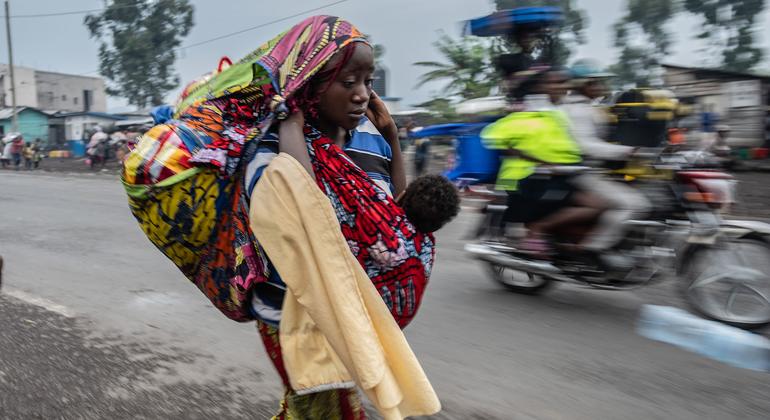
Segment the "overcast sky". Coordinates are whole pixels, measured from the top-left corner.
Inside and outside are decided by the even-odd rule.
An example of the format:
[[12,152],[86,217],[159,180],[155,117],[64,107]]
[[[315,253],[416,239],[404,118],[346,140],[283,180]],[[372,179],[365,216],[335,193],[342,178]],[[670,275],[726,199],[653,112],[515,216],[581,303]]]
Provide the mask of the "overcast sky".
[[[390,71],[388,96],[402,97],[406,106],[424,101],[439,93],[441,86],[432,85],[415,90],[415,83],[422,70],[411,65],[417,61],[441,59],[432,46],[440,30],[454,36],[460,36],[462,21],[492,12],[492,0],[348,0],[315,12],[341,16],[351,21],[387,49],[383,61]],[[49,17],[12,19],[15,64],[57,72],[94,74],[98,68],[97,42],[89,37],[83,22],[83,14]],[[336,0],[191,0],[195,7],[195,26],[182,45],[188,45],[329,4]],[[214,68],[222,54],[237,59],[308,15],[297,17],[184,51],[177,62],[177,71],[186,82]],[[587,31],[587,44],[580,47],[575,57],[590,57],[611,65],[617,52],[612,48],[612,34],[610,27],[621,15],[625,2],[621,0],[577,0],[578,6],[586,10],[591,23]],[[690,17],[680,17],[669,25],[675,36],[674,52],[668,62],[686,65],[707,64],[712,57],[705,57],[692,37],[698,30],[698,21]],[[104,6],[103,0],[11,0],[11,15],[51,13],[100,8]],[[757,28],[757,37],[762,46],[770,50],[770,10],[766,9]],[[120,99],[111,99],[108,104],[112,110],[123,109],[125,104]],[[6,62],[7,52],[3,30],[0,61]],[[168,98],[176,97],[174,91]]]

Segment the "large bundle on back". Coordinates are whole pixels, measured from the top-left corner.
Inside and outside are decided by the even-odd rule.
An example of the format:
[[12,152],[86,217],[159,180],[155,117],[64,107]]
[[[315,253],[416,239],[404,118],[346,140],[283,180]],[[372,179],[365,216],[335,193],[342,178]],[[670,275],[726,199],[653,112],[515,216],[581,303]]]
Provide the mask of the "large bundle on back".
[[[318,16],[309,19],[259,48],[232,66],[188,86],[167,120],[157,125],[145,134],[126,161],[123,177],[131,209],[148,238],[226,315],[234,320],[245,321],[253,318],[249,303],[252,286],[268,279],[267,262],[249,226],[248,203],[241,180],[242,164],[256,148],[256,144],[275,120],[285,118],[289,112],[288,100],[339,51],[353,41],[362,41],[362,35],[348,22],[332,17]],[[413,294],[421,295],[429,271],[432,258],[432,237],[390,233],[394,243],[418,242],[419,256],[415,250],[410,261],[420,263],[401,271],[389,268],[381,280],[392,278],[380,293],[406,295],[401,285],[408,285]],[[352,247],[357,246],[354,229],[343,232]],[[413,316],[420,296],[411,300],[407,316]],[[403,312],[404,304],[390,305],[394,312]],[[354,219],[350,214],[338,214],[340,221]],[[308,145],[317,165],[319,157],[312,152],[313,144],[309,140]],[[341,159],[345,157],[332,153],[326,159]],[[400,221],[404,224],[403,211],[396,209]],[[338,181],[318,178],[320,184]],[[390,299],[404,301],[401,295]],[[390,201],[383,208],[396,206]],[[363,222],[368,216],[358,218]]]

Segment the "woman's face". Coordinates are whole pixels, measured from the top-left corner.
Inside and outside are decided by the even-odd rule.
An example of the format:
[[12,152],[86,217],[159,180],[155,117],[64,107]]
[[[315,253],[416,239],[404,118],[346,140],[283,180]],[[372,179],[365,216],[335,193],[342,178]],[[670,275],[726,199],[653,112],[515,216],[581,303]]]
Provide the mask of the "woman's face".
[[[325,90],[320,94],[318,110],[321,124],[329,128],[341,127],[347,130],[353,130],[359,123],[367,109],[372,89],[374,66],[374,58],[372,48],[364,43],[358,42],[353,46],[354,50],[349,60],[342,68],[336,78],[328,83]],[[336,54],[325,66],[321,71],[324,72],[337,66],[342,58],[342,54]]]

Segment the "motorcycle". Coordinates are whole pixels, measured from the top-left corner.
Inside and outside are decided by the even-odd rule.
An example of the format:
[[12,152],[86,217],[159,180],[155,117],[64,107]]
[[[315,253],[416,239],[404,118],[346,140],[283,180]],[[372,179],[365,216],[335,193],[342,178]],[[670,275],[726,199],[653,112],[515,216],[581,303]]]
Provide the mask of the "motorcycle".
[[[506,209],[505,198],[498,193],[465,180],[463,189],[466,195],[486,203],[482,208],[483,216],[473,235],[477,240],[465,246],[466,251],[482,262],[493,279],[511,291],[527,294],[541,293],[557,282],[571,283],[604,290],[629,290],[657,283],[673,276],[680,277],[684,298],[695,310],[707,317],[729,324],[749,329],[770,325],[770,257],[770,225],[759,222],[723,219],[722,215],[734,201],[735,182],[732,176],[719,170],[697,168],[675,155],[658,155],[655,164],[631,174],[626,171],[617,182],[632,182],[654,205],[653,212],[643,219],[626,221],[624,237],[613,251],[631,263],[621,268],[608,268],[597,256],[574,252],[574,245],[590,228],[554,235],[555,254],[551,260],[537,260],[528,253],[518,249],[503,220],[503,213]],[[595,170],[587,167],[550,167],[551,175],[574,175]]]

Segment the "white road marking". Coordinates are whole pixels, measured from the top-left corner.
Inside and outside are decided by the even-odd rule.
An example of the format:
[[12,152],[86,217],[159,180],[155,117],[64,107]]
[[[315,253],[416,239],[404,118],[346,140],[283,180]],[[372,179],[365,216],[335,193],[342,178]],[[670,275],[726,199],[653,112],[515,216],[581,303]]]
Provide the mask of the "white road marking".
[[41,297],[35,296],[19,290],[5,289],[1,293],[33,305],[38,306],[47,310],[72,319],[75,315],[66,307]]

